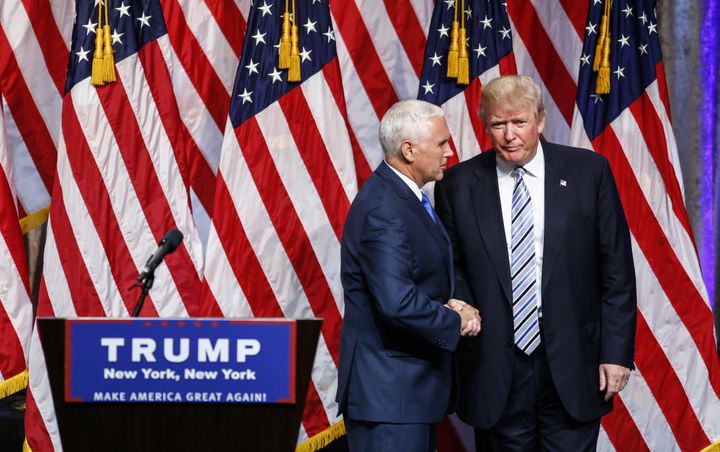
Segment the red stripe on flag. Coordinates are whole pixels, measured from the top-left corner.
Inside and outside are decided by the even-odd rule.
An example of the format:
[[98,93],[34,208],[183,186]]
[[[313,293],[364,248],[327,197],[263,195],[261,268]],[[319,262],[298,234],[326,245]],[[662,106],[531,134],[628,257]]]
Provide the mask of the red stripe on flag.
[[215,178],[212,170],[208,164],[180,116],[172,87],[172,80],[157,41],[152,41],[137,53],[142,63],[146,79],[150,88],[164,127],[173,146],[174,154],[186,187],[192,185],[199,199],[209,216],[212,214]]
[[363,85],[375,112],[379,119],[398,99],[397,95],[392,84],[378,55],[360,12],[354,1],[342,2],[335,1],[330,4],[331,10],[356,71]]
[[27,84],[15,58],[4,30],[0,26],[0,78],[3,82],[2,87],[2,93],[6,100],[10,111],[31,157],[47,191],[51,193],[57,155],[56,146],[52,139],[46,124],[31,94]]
[[314,383],[311,381],[308,386],[308,390],[302,418],[303,425],[309,438],[322,432],[330,427],[330,423]]
[[489,149],[491,145],[489,138],[486,133],[482,122],[479,117],[478,113],[480,104],[480,98],[482,90],[480,78],[475,78],[471,83],[464,91],[465,100],[471,125],[473,129],[481,151]]
[[341,238],[344,223],[350,204],[346,194],[315,121],[313,115],[301,89],[293,89],[284,96],[280,98],[278,102],[283,112],[298,150],[325,210],[329,221],[339,242]]
[[182,10],[176,0],[160,0],[168,29],[168,36],[174,50],[190,80],[219,129],[222,133],[229,112],[230,100],[230,95],[187,24]]
[[678,443],[682,450],[701,450],[711,442],[705,433],[691,405],[683,386],[653,334],[643,315],[638,311],[637,336],[638,349],[636,355],[636,363],[666,419]]
[[692,231],[687,213],[685,209],[684,200],[672,162],[670,161],[664,127],[646,90],[629,108],[639,126],[648,149],[662,178],[665,190],[673,205],[673,211],[690,238],[694,241]]
[[[118,80],[111,87],[96,89],[97,94],[125,165],[129,177],[152,234],[158,243],[169,229],[177,227],[169,203],[155,169],[133,109],[122,81]],[[187,249],[182,243],[174,253],[167,256],[164,261],[167,266],[187,311],[190,316],[202,315],[199,297],[200,281]],[[119,285],[135,280],[136,270],[130,259],[122,267]],[[110,259],[111,264],[120,264],[118,260]],[[149,45],[143,48],[141,52],[153,46]],[[101,230],[102,222],[96,226]],[[165,149],[156,152],[167,152]],[[170,142],[171,146],[178,144]]]
[[571,126],[575,102],[575,98],[567,93],[575,93],[577,88],[555,48],[537,14],[534,5],[528,0],[509,1],[506,8],[538,72],[567,124]]
[[47,0],[21,0],[27,13],[39,46],[44,58],[45,64],[59,94],[63,94],[69,54],[68,49],[52,14],[51,3]]
[[[2,167],[0,165],[0,202],[3,206],[0,209],[0,233],[2,236],[25,289],[26,293],[30,293],[28,282],[28,270],[24,247],[18,214],[15,208],[15,195],[11,189],[10,183]],[[0,106],[0,115],[2,115],[2,109]],[[5,150],[0,150],[3,154]],[[10,271],[6,269],[3,271]]]
[[467,450],[460,441],[457,433],[448,417],[446,415],[437,425],[437,452],[455,452]]
[[348,119],[348,112],[345,100],[345,95],[342,84],[341,72],[338,59],[336,58],[323,67],[323,74],[333,96],[335,102],[343,117],[349,136],[351,144],[355,166],[355,170],[358,181],[358,188],[371,175],[372,170],[359,144]]
[[672,122],[671,116],[671,112],[668,91],[666,78],[664,68],[664,64],[662,60],[656,64],[656,76],[658,84],[658,89],[660,96],[660,98],[665,107],[665,111],[669,121]]
[[642,452],[650,450],[621,398],[616,396],[613,401],[613,411],[603,417],[601,423],[610,441],[615,449],[619,451],[627,451]]
[[[72,150],[68,155],[68,161],[71,167],[75,182],[103,247],[99,252],[104,252],[110,265],[110,272],[128,312],[133,312],[137,295],[128,288],[137,275],[137,270],[118,223],[111,201],[110,195],[87,142],[73,104],[71,95],[64,98],[62,125],[67,149]],[[53,194],[51,206],[51,216],[55,241],[75,307],[79,316],[107,316],[86,267],[68,218],[67,207],[64,202],[59,180],[57,189]],[[152,303],[145,303],[143,314],[156,316],[157,314]],[[114,91],[119,82],[110,89],[104,88],[97,91]],[[80,265],[84,271],[78,271]]]
[[408,58],[418,78],[421,76],[426,40],[425,34],[413,7],[409,0],[383,0],[388,16],[396,32]]
[[720,395],[720,364],[715,345],[712,314],[683,267],[659,224],[638,183],[634,171],[627,160],[614,132],[608,127],[592,143],[594,149],[608,158],[618,187],[622,203],[632,232],[663,290],[694,341],[710,375],[710,382],[716,394]]
[[581,41],[584,39],[585,25],[588,15],[589,7],[589,3],[586,1],[570,0],[559,0],[559,2],[569,19],[578,36]]
[[49,301],[49,297],[46,285],[44,276],[42,276],[40,282],[38,301],[36,317],[54,317],[55,315],[52,305]]
[[54,449],[45,425],[44,419],[38,409],[31,389],[29,387],[26,394],[26,408],[24,421],[24,425],[26,434],[26,438],[30,447],[33,451],[42,452],[53,451]]
[[323,336],[337,368],[338,359],[340,327],[342,320],[332,294],[310,242],[277,170],[255,118],[251,118],[235,129],[235,134],[248,166],[274,227],[307,297],[315,316],[324,319],[322,327]]
[[[236,57],[240,57],[242,51],[243,41],[247,25],[246,20],[241,13],[237,4],[233,2],[214,0],[205,0],[205,3],[232,49]],[[280,2],[276,2],[275,6],[279,7]]]

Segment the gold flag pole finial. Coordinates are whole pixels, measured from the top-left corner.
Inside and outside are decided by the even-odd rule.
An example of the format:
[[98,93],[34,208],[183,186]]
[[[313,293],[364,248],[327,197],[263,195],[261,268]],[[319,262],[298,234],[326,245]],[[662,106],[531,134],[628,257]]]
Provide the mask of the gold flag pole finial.
[[459,29],[457,0],[455,2],[454,19],[452,23],[450,39],[450,44],[448,56],[447,76],[450,77],[457,78],[458,74],[458,37]]
[[470,83],[469,76],[469,60],[467,46],[467,40],[466,21],[464,7],[464,0],[461,0],[461,8],[460,12],[462,20],[460,26],[458,40],[459,47],[458,58],[458,77],[457,82],[458,84],[467,85]]
[[298,41],[297,12],[295,0],[292,0],[292,22],[291,31],[290,64],[288,72],[288,82],[297,82],[301,81],[301,64],[299,52]]
[[283,16],[282,33],[280,42],[279,59],[278,67],[281,69],[288,69],[290,65],[290,45],[291,47],[290,38],[290,15],[288,5],[291,0],[285,0],[285,11]]
[[610,22],[611,0],[605,0],[603,16],[602,15],[600,30],[595,52],[593,67],[594,71],[598,72],[598,76],[596,82],[596,94],[608,94],[610,90],[610,47],[611,43],[610,32]]
[[102,16],[103,1],[101,0],[98,4],[98,22],[95,30],[96,34],[95,43],[91,73],[91,83],[95,86],[99,86],[104,85],[103,70],[103,37]]
[[104,82],[114,82],[116,81],[111,32],[109,22],[108,14],[110,0],[105,0],[105,23],[103,27],[104,48],[103,55],[103,78]]

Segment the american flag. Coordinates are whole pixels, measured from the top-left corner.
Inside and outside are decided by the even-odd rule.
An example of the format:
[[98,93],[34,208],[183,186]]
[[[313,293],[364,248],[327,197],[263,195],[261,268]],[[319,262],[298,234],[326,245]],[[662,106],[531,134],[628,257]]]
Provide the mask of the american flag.
[[0,398],[18,391],[27,386],[27,353],[29,349],[33,310],[29,295],[28,272],[18,213],[16,206],[16,199],[6,138],[3,116],[0,113],[0,206],[0,269],[0,335],[2,345],[0,345]]
[[[614,148],[585,131],[577,97],[586,27],[599,31],[597,19],[588,20],[589,9],[604,6],[601,0],[514,0],[507,2],[512,53],[490,57],[498,61],[460,93],[444,102],[450,116],[460,114],[449,124],[461,160],[488,146],[475,114],[483,80],[514,71],[532,76],[547,94],[548,119],[545,134],[550,141],[595,147],[610,158],[623,194],[623,202],[638,207],[628,215],[634,232],[638,280],[641,288],[638,369],[612,417],[606,419],[600,445],[605,449],[631,447],[672,449],[694,444],[687,437],[704,444],[720,438],[717,425],[718,375],[715,355],[709,352],[713,343],[710,312],[688,228],[684,224],[682,199],[673,194],[672,181],[683,191],[661,63],[655,66],[656,81],[642,89],[642,104],[634,100],[598,137],[611,132],[617,137]],[[5,0],[0,3],[0,77],[7,137],[21,214],[31,214],[47,206],[53,189],[57,151],[65,140],[61,137],[62,101],[68,58],[78,51],[70,45],[76,2],[61,0]],[[331,0],[330,5],[344,96],[336,97],[336,106],[346,103],[351,147],[357,180],[362,181],[383,158],[376,138],[379,119],[394,101],[423,95],[421,84],[427,40],[438,39],[438,24],[431,24],[435,6],[446,9],[455,3],[450,0]],[[169,43],[170,81],[181,119],[192,139],[186,141],[188,177],[194,217],[202,239],[207,232],[214,202],[215,176],[218,167],[236,73],[240,59],[251,0],[160,0]],[[274,232],[277,209],[263,219],[268,231],[257,229],[246,237],[247,265],[240,274],[270,294],[283,278],[297,280],[278,270],[272,273],[252,257],[258,249],[288,268],[288,258],[282,250],[278,233]],[[649,34],[656,41],[658,26],[653,2],[631,3],[633,21],[641,21]],[[38,450],[49,450],[57,436],[49,414],[41,427],[31,415],[28,430],[44,434],[46,439],[36,443]],[[493,31],[499,32],[503,4],[496,0],[481,2],[478,6],[487,9]],[[451,424],[440,448],[463,447],[463,437],[454,435],[462,426]],[[482,26],[486,16],[475,11],[474,1],[465,0],[465,10],[471,10],[470,35]],[[313,249],[320,264],[333,259],[333,247]],[[53,272],[46,271],[44,284],[68,288]],[[306,422],[304,434],[322,438],[323,422],[309,429]],[[328,0],[296,0],[299,7],[327,5]],[[284,0],[255,1],[256,6],[284,7]],[[337,420],[329,404],[321,403],[329,424]],[[617,0],[613,6],[613,20],[628,4]],[[284,185],[293,177],[281,172],[282,183],[276,186],[292,194]],[[244,168],[251,191],[259,192],[253,179]],[[471,58],[476,56],[477,40],[468,47]],[[294,209],[311,208],[286,202],[283,206]],[[274,306],[273,314],[295,315]],[[328,369],[334,365],[327,352],[323,355]],[[121,1],[109,0],[112,9],[123,6]],[[300,298],[299,306],[308,312],[307,302]],[[331,373],[323,387],[332,388]],[[625,78],[639,74],[625,69]]]
[[[178,227],[185,235],[183,245],[156,270],[156,282],[141,315],[171,317],[200,316],[214,312],[211,305],[199,303],[202,263],[202,246],[195,228],[190,207],[188,133],[181,119],[172,86],[174,62],[161,6],[158,1],[124,2],[110,5],[109,18],[117,81],[98,87],[92,86],[90,78],[100,2],[77,1],[62,110],[57,169],[53,189],[44,255],[44,268],[37,315],[66,317],[83,316],[127,317],[135,305],[138,293],[129,288],[167,230]],[[61,449],[37,334],[33,334],[30,362],[30,391],[25,430],[30,446],[38,450]]]
[[[291,10],[293,2],[256,2],[250,12],[242,55],[237,71],[222,151],[205,269],[206,299],[219,304],[225,317],[320,317],[324,320],[299,440],[311,439],[301,447],[312,448],[341,433],[335,400],[340,329],[343,304],[339,268],[340,240],[343,222],[351,201],[357,191],[356,159],[367,165],[360,150],[355,146],[348,130],[341,78],[336,49],[336,38],[327,2],[295,1],[296,11]],[[293,69],[282,69],[279,58],[283,24],[292,15],[298,31],[297,57],[302,81],[289,81]]]

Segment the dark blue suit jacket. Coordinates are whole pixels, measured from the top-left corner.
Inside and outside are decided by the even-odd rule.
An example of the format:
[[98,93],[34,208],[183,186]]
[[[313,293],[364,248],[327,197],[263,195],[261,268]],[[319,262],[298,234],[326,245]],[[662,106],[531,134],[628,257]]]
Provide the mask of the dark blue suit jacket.
[[[545,170],[545,223],[542,277],[543,339],[552,377],[562,402],[569,414],[581,422],[596,419],[610,411],[612,404],[604,401],[599,389],[598,367],[600,363],[618,364],[633,369],[634,340],[636,317],[636,287],[628,226],[608,162],[603,156],[589,151],[544,142]],[[514,359],[511,280],[498,187],[495,152],[488,151],[452,168],[435,188],[436,208],[453,242],[456,267],[456,297],[471,303],[481,312],[482,330],[477,337],[463,339],[457,355],[460,383],[458,413],[463,420],[479,428],[489,428],[497,422],[508,398]]]
[[444,306],[452,294],[453,276],[450,242],[442,226],[436,226],[412,190],[383,162],[366,182],[353,202],[345,222],[341,253],[341,274],[344,291],[345,310],[342,329],[337,398],[340,412],[354,420],[395,423],[431,423],[439,421],[452,406],[451,393],[453,384],[452,353],[459,342],[460,316]]

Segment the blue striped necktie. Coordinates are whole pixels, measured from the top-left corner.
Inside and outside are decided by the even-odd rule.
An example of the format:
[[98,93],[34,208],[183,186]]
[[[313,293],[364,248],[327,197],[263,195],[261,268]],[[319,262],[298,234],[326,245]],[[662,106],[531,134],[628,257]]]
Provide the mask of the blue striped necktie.
[[533,220],[533,210],[530,194],[523,178],[526,172],[524,168],[518,167],[511,173],[517,183],[513,191],[511,213],[512,217],[511,224],[511,264],[513,307],[514,337],[515,345],[529,356],[540,343],[539,319],[537,304],[537,283]]

